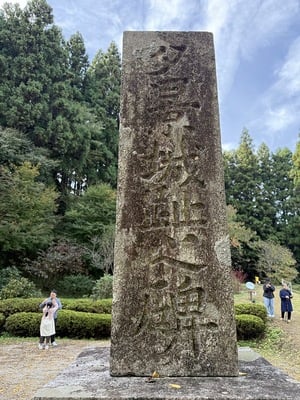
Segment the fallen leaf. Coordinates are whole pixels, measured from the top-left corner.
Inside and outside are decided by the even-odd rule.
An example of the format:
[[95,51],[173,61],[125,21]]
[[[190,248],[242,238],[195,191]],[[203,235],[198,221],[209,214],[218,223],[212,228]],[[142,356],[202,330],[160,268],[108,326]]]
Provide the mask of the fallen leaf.
[[179,389],[182,387],[180,385],[176,384],[169,384],[169,386],[175,389]]
[[152,378],[159,378],[159,373],[156,371],[154,371],[152,375]]

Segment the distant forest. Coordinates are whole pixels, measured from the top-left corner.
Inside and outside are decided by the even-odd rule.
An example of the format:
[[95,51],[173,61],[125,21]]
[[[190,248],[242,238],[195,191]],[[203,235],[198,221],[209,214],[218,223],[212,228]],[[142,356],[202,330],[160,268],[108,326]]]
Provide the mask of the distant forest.
[[[93,282],[105,274],[113,274],[113,252],[118,151],[119,111],[121,76],[121,56],[114,41],[105,53],[100,49],[90,63],[82,35],[77,32],[66,42],[60,28],[54,24],[52,9],[45,0],[31,0],[23,10],[16,4],[5,4],[0,11],[0,277],[0,291],[10,276],[18,276],[28,280],[44,291],[61,285],[64,280],[71,280],[73,285],[90,287]],[[300,265],[300,142],[293,154],[287,147],[272,154],[264,143],[255,151],[249,133],[246,129],[242,134],[238,149],[223,153],[230,240],[232,252],[232,267],[235,274],[251,280],[256,276],[270,276],[277,280],[296,280]]]

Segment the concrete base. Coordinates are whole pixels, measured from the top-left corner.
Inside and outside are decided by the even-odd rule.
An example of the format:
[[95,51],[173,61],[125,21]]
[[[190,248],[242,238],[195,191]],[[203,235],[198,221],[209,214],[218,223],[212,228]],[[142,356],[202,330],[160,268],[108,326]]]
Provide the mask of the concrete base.
[[88,348],[79,355],[75,362],[61,373],[51,382],[38,391],[32,400],[137,400],[226,400],[233,400],[250,399],[261,400],[265,399],[280,400],[286,399],[295,400],[300,400],[300,382],[294,380],[280,370],[276,368],[249,348],[239,348],[239,376],[230,378],[226,377],[200,377],[195,378],[187,377],[170,378],[118,377],[111,377],[109,373],[109,348]]

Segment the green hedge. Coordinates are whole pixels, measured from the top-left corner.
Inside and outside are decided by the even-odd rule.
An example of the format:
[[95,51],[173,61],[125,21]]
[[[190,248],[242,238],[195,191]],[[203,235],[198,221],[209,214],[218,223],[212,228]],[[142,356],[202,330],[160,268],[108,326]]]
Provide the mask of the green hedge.
[[237,304],[234,306],[236,315],[247,314],[254,315],[260,318],[266,323],[267,321],[267,314],[265,306],[261,304],[253,303],[240,303],[242,304]]
[[[63,309],[69,310],[86,312],[102,314],[111,314],[112,299],[99,300],[85,299],[61,299],[63,305]],[[30,298],[26,299],[16,298],[8,299],[0,301],[0,313],[2,313],[7,317],[10,315],[21,312],[36,312],[41,311],[39,308],[40,303],[46,298]]]
[[[98,339],[110,337],[111,325],[111,318],[110,314],[100,314],[79,312],[68,310],[61,310],[57,322],[56,331],[58,336],[72,338],[93,338]],[[18,312],[7,317],[4,327],[7,332],[14,336],[29,337],[39,336],[40,329],[41,313],[27,312]]]
[[6,319],[4,314],[2,313],[0,313],[0,333],[3,329],[5,324]]
[[21,312],[38,312],[39,310],[39,304],[45,299],[31,298],[26,299],[18,298],[14,298],[10,299],[6,299],[1,301],[0,304],[0,312],[4,314],[7,318],[10,315]]
[[77,311],[93,313],[104,314],[111,314],[112,303],[112,299],[93,300],[91,299],[61,299],[63,305],[63,309]]
[[254,315],[246,314],[239,314],[241,315],[236,315],[235,320],[236,320],[237,336],[238,340],[252,339],[262,337],[264,334],[266,329],[266,325],[265,323],[261,318]]
[[57,322],[57,333],[59,336],[73,338],[93,338],[97,339],[106,338],[110,337],[111,327],[111,314],[99,314],[82,312],[78,312],[67,310],[61,310]]
[[[77,338],[93,338],[98,339],[110,336],[111,324],[111,310],[112,300],[110,299],[95,301],[91,299],[61,299],[63,305],[63,309],[59,311],[57,326],[57,335],[62,337]],[[42,314],[39,305],[45,298],[33,298],[25,299],[16,298],[0,301],[0,331],[4,329],[11,334],[17,336],[39,336],[39,328]],[[238,340],[257,338],[264,334],[266,328],[267,314],[264,305],[253,303],[243,303],[235,305],[235,316]]]
[[10,334],[14,336],[29,337],[39,336],[39,330],[41,318],[41,314],[32,312],[18,312],[11,315],[6,319],[5,326],[5,330]]

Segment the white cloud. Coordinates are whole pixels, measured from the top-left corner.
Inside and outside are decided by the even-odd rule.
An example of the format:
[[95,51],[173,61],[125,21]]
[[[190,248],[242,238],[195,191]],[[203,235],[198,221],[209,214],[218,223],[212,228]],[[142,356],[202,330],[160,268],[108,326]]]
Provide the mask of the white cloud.
[[240,0],[230,0],[226,1],[214,0],[206,0],[205,30],[214,32],[220,97],[223,102],[234,83],[235,76],[242,61],[249,60],[254,57],[256,51],[275,42],[278,36],[287,30],[288,26],[294,22],[299,8],[299,0],[292,0],[283,3],[282,0],[251,0],[251,2],[247,2]]
[[[292,43],[282,64],[274,73],[275,82],[272,85],[262,96],[257,108],[261,110],[259,119],[252,121],[253,125],[265,129],[265,133],[269,135],[279,134],[290,127],[298,123],[299,125],[300,92],[300,78],[299,74],[300,68],[300,36],[292,42]],[[300,128],[299,126],[296,129]]]

